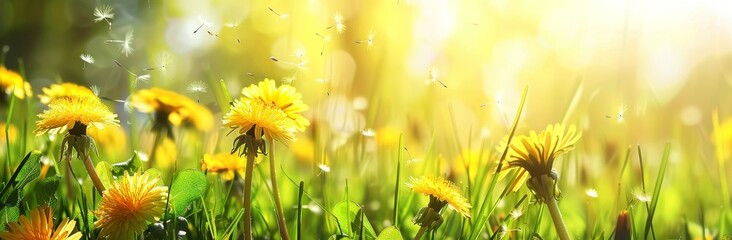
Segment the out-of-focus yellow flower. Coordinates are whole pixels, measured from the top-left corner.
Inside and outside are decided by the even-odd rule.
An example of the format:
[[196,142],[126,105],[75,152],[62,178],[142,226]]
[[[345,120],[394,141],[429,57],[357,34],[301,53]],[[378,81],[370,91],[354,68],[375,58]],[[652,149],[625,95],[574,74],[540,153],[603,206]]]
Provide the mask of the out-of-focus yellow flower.
[[466,173],[466,166],[470,167],[469,168],[470,174],[469,178],[473,179],[481,168],[486,167],[487,160],[490,156],[487,150],[484,152],[480,149],[469,149],[471,150],[464,149],[461,155],[456,156],[451,164],[447,164],[450,168],[451,173],[460,176]]
[[242,89],[242,94],[245,98],[254,99],[258,99],[266,104],[270,104],[280,109],[286,113],[288,118],[293,120],[298,131],[304,131],[306,127],[310,124],[308,120],[299,113],[308,110],[308,106],[302,102],[302,95],[296,91],[296,88],[289,85],[282,85],[277,88],[275,81],[270,79],[265,79],[256,85],[254,84]]
[[199,104],[187,97],[171,91],[158,88],[151,88],[138,91],[131,96],[131,104],[142,113],[155,113],[155,123],[154,127],[172,126],[190,125],[201,131],[206,131],[212,128],[214,121],[212,113],[204,106]]
[[17,98],[22,99],[32,96],[32,90],[30,84],[23,79],[17,72],[7,69],[3,66],[0,65],[0,87],[5,95],[15,95]]
[[732,118],[726,120],[720,124],[717,117],[715,117],[713,125],[712,140],[716,147],[716,154],[719,162],[723,162],[730,158],[730,148],[732,148]]
[[56,134],[72,128],[77,124],[82,125],[85,136],[87,127],[104,129],[105,125],[118,125],[117,115],[112,113],[97,97],[78,96],[73,98],[59,98],[54,100],[49,103],[49,109],[38,115],[39,119],[36,123],[37,129],[33,132],[39,135],[49,132]]
[[[561,124],[548,125],[545,130],[538,134],[532,130],[529,135],[525,135],[515,136],[511,143],[506,159],[507,167],[502,168],[502,175],[505,175],[510,168],[520,167],[519,172],[512,186],[512,190],[517,191],[523,183],[527,180],[529,176],[536,177],[543,175],[550,175],[552,172],[553,164],[556,158],[574,148],[574,144],[579,140],[582,134],[573,124],[568,128]],[[507,137],[497,147],[498,151],[503,151],[506,145]]]
[[314,143],[308,138],[304,138],[294,142],[289,146],[295,157],[298,161],[308,164],[312,164],[314,160]]
[[60,84],[54,84],[48,87],[42,89],[43,92],[44,93],[38,96],[42,104],[47,104],[53,100],[59,98],[63,97],[84,96],[96,96],[89,88],[79,85],[72,83],[62,83]]
[[94,139],[97,146],[102,148],[102,149],[110,154],[117,155],[121,154],[126,151],[127,143],[127,138],[126,134],[124,130],[121,126],[116,125],[112,125],[104,128],[103,130],[95,128],[91,128],[87,130],[87,134]]
[[51,208],[47,207],[42,207],[30,210],[30,219],[26,216],[21,216],[18,222],[14,222],[8,223],[9,230],[0,234],[0,239],[11,240],[76,240],[81,239],[82,235],[79,231],[73,234],[76,222],[65,217],[54,231],[53,213]]
[[[8,137],[11,143],[15,142],[18,136],[18,129],[13,125],[9,125],[8,132],[8,134],[6,135],[5,129],[7,125],[7,124],[3,122],[4,123],[0,123],[0,142],[5,143],[6,139],[6,136]],[[0,146],[0,147],[4,147],[5,146]]]
[[101,228],[100,237],[107,237],[111,239],[133,239],[134,234],[139,234],[146,228],[149,223],[157,221],[162,215],[165,208],[168,188],[164,186],[157,186],[159,178],[153,178],[147,173],[142,174],[136,173],[131,177],[127,172],[124,177],[114,183],[112,187],[104,192],[100,203],[98,209],[95,213],[98,219],[95,223],[95,228]]
[[393,147],[398,146],[400,137],[401,136],[401,132],[398,128],[390,127],[385,127],[377,130],[375,137],[377,142],[380,146],[389,147]]
[[460,190],[451,182],[441,177],[421,177],[419,178],[412,178],[410,182],[406,185],[414,192],[423,194],[430,197],[430,202],[429,207],[438,212],[446,205],[456,211],[464,217],[470,217],[470,211],[471,205],[467,199],[462,194]]
[[[203,159],[202,166],[202,170],[207,170],[208,172],[219,173],[224,180],[229,181],[233,180],[235,176],[235,173],[238,173],[240,177],[244,176],[246,168],[246,159],[239,156],[235,154],[225,153],[220,153],[212,155],[210,154],[205,154]],[[260,163],[263,157],[256,157],[255,163]]]
[[274,140],[286,143],[294,140],[294,132],[296,128],[295,122],[292,119],[288,118],[286,113],[278,108],[271,106],[259,101],[244,98],[235,100],[230,112],[225,115],[223,122],[224,125],[233,129],[238,129],[239,133],[243,135],[250,133],[254,135],[256,139],[261,139],[263,135],[267,140]]
[[174,140],[166,137],[167,138],[163,138],[159,145],[152,146],[156,149],[154,154],[156,166],[161,169],[169,169],[175,162],[177,158],[178,150],[176,144]]

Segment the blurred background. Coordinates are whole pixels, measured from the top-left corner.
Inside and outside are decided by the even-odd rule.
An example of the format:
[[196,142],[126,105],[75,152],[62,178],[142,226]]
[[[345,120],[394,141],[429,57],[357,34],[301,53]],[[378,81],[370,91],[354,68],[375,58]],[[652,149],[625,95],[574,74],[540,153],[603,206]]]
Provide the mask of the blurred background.
[[[642,146],[650,180],[655,178],[665,143],[671,143],[672,151],[663,195],[668,194],[657,219],[675,229],[681,224],[681,216],[698,215],[697,210],[682,210],[685,204],[704,204],[713,220],[725,201],[719,197],[720,176],[729,170],[717,160],[712,139],[713,123],[732,118],[732,21],[732,2],[721,0],[644,0],[634,1],[592,0],[588,1],[426,0],[321,1],[314,0],[110,1],[63,0],[50,1],[0,0],[0,45],[9,47],[4,65],[17,70],[21,59],[34,92],[59,80],[98,88],[101,96],[124,102],[132,90],[156,86],[180,92],[211,108],[219,121],[222,114],[219,81],[225,82],[232,97],[238,96],[241,88],[266,78],[296,86],[311,109],[306,113],[314,125],[289,147],[302,164],[295,166],[297,178],[318,177],[326,166],[335,180],[349,176],[352,185],[381,183],[376,175],[364,172],[368,166],[394,173],[392,161],[399,152],[417,164],[434,161],[438,167],[426,169],[434,175],[456,175],[454,168],[474,156],[470,149],[483,149],[496,156],[495,146],[508,131],[524,87],[528,86],[527,102],[517,133],[521,135],[553,123],[577,124],[584,131],[580,145],[562,175],[567,181],[566,192],[582,195],[588,187],[613,200],[600,206],[616,208],[620,169],[628,147]],[[214,142],[227,130],[209,132],[211,143],[203,144],[203,152],[228,151],[231,139]],[[112,8],[113,18],[95,21],[94,13],[105,5]],[[122,103],[112,103],[124,124],[132,116]],[[475,166],[486,166],[496,158],[481,154]],[[201,158],[182,155],[193,168]],[[632,173],[639,174],[637,159],[630,162]],[[94,63],[84,63],[81,54],[93,55]],[[601,218],[613,219],[616,212],[608,210]],[[191,87],[202,83],[207,88],[204,92]],[[126,159],[129,155],[114,156],[112,162]],[[404,149],[398,149],[400,134],[404,141]],[[715,146],[725,148],[732,145],[720,143]],[[580,214],[575,219],[588,219]]]

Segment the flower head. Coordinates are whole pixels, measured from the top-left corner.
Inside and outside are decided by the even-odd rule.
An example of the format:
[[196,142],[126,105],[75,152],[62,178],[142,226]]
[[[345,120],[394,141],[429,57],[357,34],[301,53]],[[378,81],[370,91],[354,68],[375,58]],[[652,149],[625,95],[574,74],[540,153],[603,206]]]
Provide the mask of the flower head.
[[[506,159],[508,166],[502,170],[506,170],[516,167],[521,168],[513,185],[513,190],[516,191],[529,176],[534,177],[552,174],[553,164],[556,158],[574,148],[574,144],[578,141],[582,134],[572,125],[568,128],[561,124],[548,125],[545,130],[538,134],[532,130],[529,135],[524,135],[516,136],[511,143]],[[506,145],[506,137],[496,149],[503,152]]]
[[76,97],[63,97],[55,99],[49,102],[49,109],[38,115],[39,119],[36,123],[37,129],[33,132],[39,135],[49,132],[55,134],[78,127],[80,125],[83,131],[75,134],[80,135],[86,135],[86,127],[92,127],[102,129],[107,125],[118,125],[117,115],[112,113],[96,96],[78,96]]
[[15,95],[18,99],[23,99],[32,95],[31,85],[23,79],[17,72],[7,69],[3,66],[0,66],[0,88],[4,94],[9,95]]
[[251,132],[256,139],[261,139],[263,135],[267,140],[276,140],[282,142],[288,142],[294,140],[294,132],[296,128],[295,122],[288,118],[285,112],[277,108],[259,101],[248,99],[236,99],[230,112],[225,115],[223,122],[224,125],[233,129],[238,129],[240,134],[247,134]]
[[54,84],[48,87],[42,89],[43,92],[44,93],[38,96],[41,102],[45,104],[49,103],[53,100],[59,98],[66,97],[79,96],[83,96],[94,97],[95,95],[90,89],[84,86],[79,85],[72,83],[62,83],[60,84]]
[[434,209],[438,212],[443,207],[447,205],[459,213],[464,217],[470,217],[470,211],[471,205],[468,200],[464,197],[459,189],[451,182],[441,177],[423,177],[419,178],[412,178],[410,183],[406,185],[414,192],[430,196],[430,207]]
[[246,98],[259,100],[266,104],[275,106],[285,112],[287,117],[294,121],[298,131],[304,131],[306,127],[310,124],[308,120],[299,113],[308,110],[308,106],[302,102],[302,95],[295,90],[297,89],[289,85],[282,85],[277,88],[275,81],[270,79],[265,79],[256,85],[253,84],[246,88],[242,89],[242,95]]
[[0,238],[8,240],[76,240],[81,239],[82,235],[80,232],[73,233],[76,224],[74,220],[70,220],[66,218],[62,221],[54,231],[53,213],[50,207],[42,207],[30,210],[30,218],[26,216],[21,216],[18,222],[13,222],[9,223],[9,231],[0,233]]
[[135,233],[140,233],[146,228],[149,223],[156,221],[161,217],[165,208],[168,188],[164,186],[157,186],[159,178],[153,178],[147,173],[142,174],[136,173],[132,176],[125,172],[124,178],[114,183],[112,187],[105,191],[103,195],[97,211],[95,213],[98,219],[94,224],[96,228],[101,228],[100,237],[112,237],[116,239],[132,239]]
[[209,130],[213,125],[214,121],[212,113],[204,106],[199,104],[187,97],[171,91],[158,88],[145,89],[140,90],[131,96],[131,104],[141,112],[155,114],[155,122],[152,128],[170,128],[170,125],[174,126],[189,125],[193,126],[198,129],[204,131]]
[[[224,180],[229,181],[234,180],[236,174],[243,178],[246,168],[246,160],[239,156],[235,154],[227,153],[219,153],[217,154],[205,154],[203,160],[202,166],[202,170],[207,170],[208,172],[219,173]],[[256,161],[261,161],[261,158],[257,158]]]

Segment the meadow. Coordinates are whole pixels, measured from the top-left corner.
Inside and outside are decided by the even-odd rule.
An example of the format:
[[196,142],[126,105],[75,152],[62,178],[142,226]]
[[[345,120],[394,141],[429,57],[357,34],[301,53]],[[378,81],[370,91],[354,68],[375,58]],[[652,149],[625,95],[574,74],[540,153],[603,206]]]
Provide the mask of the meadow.
[[594,239],[728,239],[732,234],[732,209],[729,180],[732,139],[732,20],[728,12],[732,5],[722,1],[618,1],[390,0],[356,1],[308,0],[123,1],[111,0],[46,1],[0,0],[0,223],[0,239]]

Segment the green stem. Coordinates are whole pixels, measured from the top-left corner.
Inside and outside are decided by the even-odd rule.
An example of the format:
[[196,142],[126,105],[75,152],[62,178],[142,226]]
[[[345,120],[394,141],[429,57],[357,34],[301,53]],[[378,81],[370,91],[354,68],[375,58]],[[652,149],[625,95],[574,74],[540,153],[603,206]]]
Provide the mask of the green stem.
[[275,145],[274,141],[270,141],[269,147],[270,167],[270,175],[272,186],[272,190],[275,202],[278,219],[280,235],[283,240],[289,240],[289,235],[288,233],[285,219],[278,189],[275,167],[275,149],[274,145]]
[[560,211],[558,205],[557,201],[553,198],[549,198],[548,202],[547,200],[547,205],[551,216],[554,223],[555,229],[559,237],[559,239],[564,240],[569,240],[570,238],[568,233],[564,222]]
[[554,224],[556,232],[560,240],[569,240],[570,238],[557,203],[555,196],[555,180],[551,178],[548,174],[545,174],[537,177],[533,177],[529,181],[529,187],[534,190],[538,199],[543,202],[545,202],[548,208]]
[[94,167],[90,157],[87,155],[84,161],[84,165],[92,181],[96,188],[100,193],[100,194],[104,194],[105,188],[100,179]]
[[420,227],[420,228],[415,236],[414,240],[418,240],[421,239],[422,235],[427,231],[428,227],[424,226]]
[[243,231],[244,235],[244,239],[248,240],[252,240],[251,218],[252,214],[251,201],[251,189],[253,173],[254,166],[256,155],[257,148],[254,146],[247,146],[247,163],[244,182],[244,187],[243,206],[245,210],[244,221],[244,227]]

